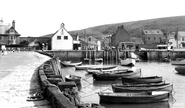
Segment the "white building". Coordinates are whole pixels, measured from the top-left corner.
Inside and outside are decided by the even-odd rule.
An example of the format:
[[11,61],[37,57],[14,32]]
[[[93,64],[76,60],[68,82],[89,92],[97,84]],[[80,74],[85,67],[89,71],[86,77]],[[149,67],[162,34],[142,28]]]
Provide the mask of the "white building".
[[51,50],[73,50],[73,38],[72,37],[65,28],[64,25],[64,23],[62,23],[60,29],[55,33],[54,34],[51,38]]
[[168,42],[175,48],[183,48],[183,44],[182,46],[183,42],[185,45],[185,31],[179,31],[177,32],[173,32],[168,35]]

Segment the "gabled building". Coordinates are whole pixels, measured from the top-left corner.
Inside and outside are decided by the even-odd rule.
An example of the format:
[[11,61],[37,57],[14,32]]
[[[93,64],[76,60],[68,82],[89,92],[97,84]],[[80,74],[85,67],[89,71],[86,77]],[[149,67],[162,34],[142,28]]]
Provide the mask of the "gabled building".
[[132,37],[125,29],[123,25],[121,26],[119,26],[117,30],[111,37],[111,47],[114,47],[118,49],[122,50],[129,49],[127,50],[134,49],[135,49],[135,45],[133,41],[132,42]]
[[3,20],[0,20],[0,45],[1,47],[0,48],[5,47],[7,45],[12,45],[19,44],[20,40],[19,39],[20,35],[15,29],[15,22],[13,19],[12,24],[13,25],[8,24],[3,22]]
[[165,43],[166,39],[164,36],[162,31],[161,30],[157,30],[145,29],[146,30],[142,30],[142,38],[145,44],[156,44]]
[[52,37],[51,38],[51,42],[50,40],[51,46],[51,50],[73,50],[73,38],[72,37],[65,28],[64,25],[64,23],[62,23],[60,29],[54,33]]

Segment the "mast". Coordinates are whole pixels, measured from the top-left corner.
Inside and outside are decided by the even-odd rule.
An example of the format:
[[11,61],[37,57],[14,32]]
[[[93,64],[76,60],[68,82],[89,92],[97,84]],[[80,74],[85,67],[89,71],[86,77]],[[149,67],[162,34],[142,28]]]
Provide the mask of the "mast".
[[178,41],[178,26],[177,28],[175,36],[176,35],[177,48],[178,49],[179,48]]

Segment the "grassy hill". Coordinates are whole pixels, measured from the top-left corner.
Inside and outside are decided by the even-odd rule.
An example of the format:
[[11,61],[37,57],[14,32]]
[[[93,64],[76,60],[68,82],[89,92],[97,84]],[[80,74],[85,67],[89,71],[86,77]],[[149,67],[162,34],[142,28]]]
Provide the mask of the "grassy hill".
[[124,25],[125,29],[133,36],[138,37],[141,35],[141,31],[144,29],[161,29],[164,33],[168,33],[172,31],[176,31],[178,26],[178,30],[185,31],[185,16],[176,16],[172,17],[169,17],[153,19],[144,20],[128,22],[119,23],[113,24],[109,24],[97,26],[84,29],[80,30],[72,31],[70,31],[71,34],[75,34],[77,33],[81,36],[85,35],[83,34],[90,35],[94,36],[99,37],[110,34],[115,33],[115,30],[116,32],[118,26],[123,25]]

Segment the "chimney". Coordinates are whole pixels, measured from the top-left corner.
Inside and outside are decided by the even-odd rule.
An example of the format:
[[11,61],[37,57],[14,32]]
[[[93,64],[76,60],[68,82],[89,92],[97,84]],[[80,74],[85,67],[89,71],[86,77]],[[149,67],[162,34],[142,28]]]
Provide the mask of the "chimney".
[[15,21],[13,19],[12,24],[12,26],[15,30]]
[[65,26],[63,22],[61,25],[61,28],[65,28],[63,27]]

